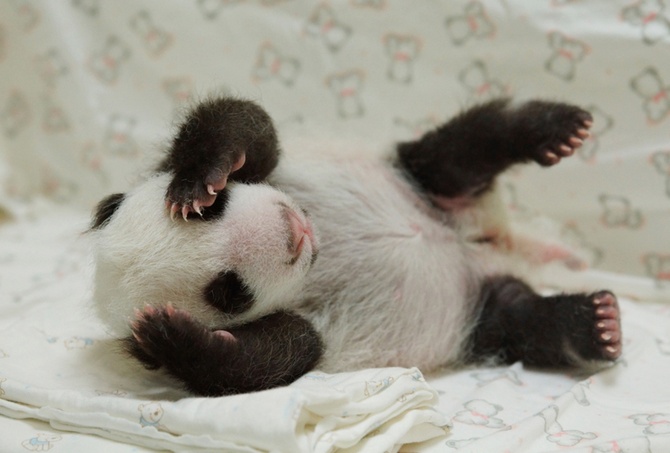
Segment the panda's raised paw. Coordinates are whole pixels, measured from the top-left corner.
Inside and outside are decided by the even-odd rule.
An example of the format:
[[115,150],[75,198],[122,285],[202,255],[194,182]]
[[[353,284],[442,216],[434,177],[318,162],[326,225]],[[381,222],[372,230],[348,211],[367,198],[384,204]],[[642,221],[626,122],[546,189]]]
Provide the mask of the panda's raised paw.
[[202,217],[204,209],[213,205],[218,195],[227,185],[229,175],[238,170],[244,165],[246,158],[244,153],[238,160],[233,163],[230,169],[215,168],[210,171],[203,178],[176,174],[167,189],[165,204],[170,213],[170,217],[174,221],[179,213],[184,220],[187,220],[189,213],[195,213]]

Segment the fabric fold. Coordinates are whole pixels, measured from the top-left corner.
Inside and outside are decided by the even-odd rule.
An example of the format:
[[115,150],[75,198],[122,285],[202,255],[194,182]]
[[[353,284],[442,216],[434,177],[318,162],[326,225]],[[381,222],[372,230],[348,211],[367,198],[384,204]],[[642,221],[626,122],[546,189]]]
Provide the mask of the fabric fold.
[[311,372],[290,386],[251,394],[217,398],[186,398],[175,401],[152,401],[108,395],[92,398],[74,390],[66,391],[33,387],[9,378],[4,383],[4,394],[0,402],[0,413],[11,418],[32,418],[47,421],[59,429],[84,433],[91,433],[140,445],[164,448],[176,451],[204,451],[215,449],[239,451],[307,452],[324,453],[341,449],[348,451],[365,451],[365,445],[384,445],[384,450],[395,451],[406,441],[420,442],[444,435],[448,429],[446,417],[435,410],[438,399],[436,392],[427,384],[417,369],[387,368],[332,375]]

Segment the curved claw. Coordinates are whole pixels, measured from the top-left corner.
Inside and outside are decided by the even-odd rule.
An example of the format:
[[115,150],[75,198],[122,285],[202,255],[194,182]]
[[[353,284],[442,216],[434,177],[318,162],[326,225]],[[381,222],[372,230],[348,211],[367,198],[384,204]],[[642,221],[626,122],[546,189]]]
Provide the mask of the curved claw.
[[203,214],[202,208],[198,200],[195,200],[191,209],[195,212],[200,216],[201,216],[202,218]]
[[170,209],[170,217],[172,221],[175,221],[176,217],[176,213],[179,211],[179,207],[177,203],[172,203]]
[[211,195],[217,196],[217,192],[214,189],[213,185],[209,184],[207,186],[207,192]]

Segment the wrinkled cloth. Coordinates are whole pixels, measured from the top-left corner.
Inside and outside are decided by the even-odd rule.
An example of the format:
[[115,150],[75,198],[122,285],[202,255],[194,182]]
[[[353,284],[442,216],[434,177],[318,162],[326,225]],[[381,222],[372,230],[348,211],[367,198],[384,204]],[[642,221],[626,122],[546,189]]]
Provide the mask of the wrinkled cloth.
[[[56,429],[97,435],[117,441],[176,451],[217,451],[328,452],[336,450],[357,451],[394,451],[407,442],[418,442],[445,435],[448,428],[445,416],[436,411],[437,395],[417,369],[387,368],[331,375],[314,371],[287,387],[249,394],[218,398],[194,398],[179,390],[165,378],[137,367],[121,353],[100,322],[90,312],[90,270],[85,237],[86,218],[83,214],[45,205],[38,210],[51,209],[50,215],[30,216],[0,228],[0,273],[2,277],[0,315],[0,414],[14,418],[31,418],[47,422]],[[60,441],[38,433],[20,441],[37,450]],[[9,439],[13,436],[0,422],[0,438]]]

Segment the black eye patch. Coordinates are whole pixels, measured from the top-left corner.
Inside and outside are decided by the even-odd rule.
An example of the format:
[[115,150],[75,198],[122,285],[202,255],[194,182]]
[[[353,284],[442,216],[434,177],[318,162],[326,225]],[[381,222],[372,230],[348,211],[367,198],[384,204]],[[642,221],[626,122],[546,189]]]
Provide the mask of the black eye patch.
[[240,314],[250,309],[254,301],[253,295],[249,289],[244,283],[236,272],[232,271],[227,271],[221,273],[213,280],[208,284],[204,291],[204,297],[207,302],[214,307],[227,314]]
[[228,187],[219,192],[214,202],[211,206],[202,209],[202,216],[194,212],[189,212],[187,219],[190,220],[196,220],[200,219],[206,221],[218,220],[224,216],[229,197],[229,192]]

